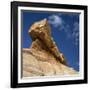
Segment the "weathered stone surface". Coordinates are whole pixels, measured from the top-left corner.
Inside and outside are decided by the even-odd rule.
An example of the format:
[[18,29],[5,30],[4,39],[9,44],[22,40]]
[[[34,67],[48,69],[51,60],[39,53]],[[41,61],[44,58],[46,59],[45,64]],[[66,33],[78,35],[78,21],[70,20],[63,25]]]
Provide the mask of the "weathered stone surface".
[[39,76],[46,76],[61,75],[75,75],[79,73],[77,72],[73,69],[67,66],[66,66],[59,62],[54,58],[53,57],[49,58],[46,56],[42,54],[44,54],[42,51],[41,55],[41,59],[39,56],[38,59],[30,52],[29,53],[27,49],[24,49],[23,56],[23,75],[24,77]]
[[51,35],[51,30],[47,20],[45,19],[38,22],[35,22],[31,27],[29,31],[29,33],[33,41],[34,44],[35,40],[39,39],[37,40],[41,41],[42,45],[48,49],[50,53],[51,52],[58,60],[60,60],[61,63],[66,64],[66,62],[63,56],[63,59],[53,39]]
[[71,68],[67,66],[67,65],[64,55],[60,52],[59,52],[58,48],[53,39],[51,35],[51,30],[47,20],[45,19],[38,22],[35,22],[30,28],[29,33],[32,39],[32,46],[31,44],[30,48],[23,48],[22,53],[23,51],[22,57],[23,55],[23,75],[24,77],[39,76],[44,76],[59,75],[73,75],[78,74],[78,72]]

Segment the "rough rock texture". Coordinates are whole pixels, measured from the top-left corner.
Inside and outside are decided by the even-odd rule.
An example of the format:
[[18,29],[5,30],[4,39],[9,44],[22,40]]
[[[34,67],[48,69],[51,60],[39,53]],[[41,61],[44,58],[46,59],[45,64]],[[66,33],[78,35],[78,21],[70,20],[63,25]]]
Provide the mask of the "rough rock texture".
[[60,52],[59,52],[58,48],[53,39],[51,35],[51,29],[49,25],[47,20],[46,19],[36,22],[30,27],[29,32],[30,35],[32,39],[32,46],[31,44],[30,48],[23,48],[23,75],[24,77],[35,76],[46,76],[50,75],[48,76],[53,75],[68,75],[77,74],[78,72],[71,68],[67,66],[67,65],[64,55]]
[[[66,62],[65,60],[64,57],[62,57],[62,54],[61,55],[52,37],[51,37],[51,30],[47,20],[45,19],[35,23],[32,25],[29,31],[29,33],[32,38],[33,41],[32,43],[32,47],[35,48],[36,46],[33,45],[36,45],[36,43],[37,43],[37,46],[39,46],[38,44],[40,44],[41,45],[41,49],[45,48],[45,50],[46,50],[52,53],[58,60],[60,60],[61,63],[66,64]],[[38,43],[37,42],[36,40],[38,39]],[[35,43],[33,44],[33,43]],[[42,46],[44,46],[42,47]],[[37,48],[38,49],[38,47]],[[34,47],[33,46],[34,46]]]

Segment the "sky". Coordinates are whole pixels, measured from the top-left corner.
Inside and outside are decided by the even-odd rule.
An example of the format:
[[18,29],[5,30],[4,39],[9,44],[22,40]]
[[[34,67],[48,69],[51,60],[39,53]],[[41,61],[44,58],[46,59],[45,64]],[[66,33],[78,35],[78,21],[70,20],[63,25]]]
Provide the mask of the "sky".
[[28,33],[28,31],[30,27],[34,22],[39,21],[45,18],[47,19],[51,27],[52,32],[52,36],[54,40],[55,41],[57,46],[59,50],[59,51],[63,53],[67,61],[67,64],[71,67],[78,71],[79,71],[79,13],[72,13],[68,12],[70,13],[64,12],[50,12],[34,11],[22,11],[21,16],[22,20],[21,18],[22,26],[22,48],[28,48],[30,47],[32,42],[31,38]]

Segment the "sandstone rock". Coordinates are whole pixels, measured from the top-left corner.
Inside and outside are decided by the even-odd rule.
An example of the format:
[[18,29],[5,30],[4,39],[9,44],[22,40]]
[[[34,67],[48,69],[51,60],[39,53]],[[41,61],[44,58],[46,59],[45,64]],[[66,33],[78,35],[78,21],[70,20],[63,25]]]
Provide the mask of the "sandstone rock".
[[[51,35],[51,30],[47,20],[45,19],[38,22],[35,22],[31,27],[29,31],[29,33],[33,41],[33,43],[37,41],[36,40],[37,38],[40,42],[41,40],[41,42],[44,46],[45,47],[50,51],[48,52],[51,52],[59,61],[60,59],[60,62],[66,65],[66,61],[63,57],[63,60],[62,57],[53,39]],[[33,44],[32,43],[32,45],[33,45]]]
[[[47,60],[43,60],[42,58],[42,60],[38,59],[30,53],[27,51],[27,48],[25,52],[23,52],[23,77],[27,77],[38,76],[48,76],[61,75],[59,76],[66,75],[77,75],[78,73],[78,72],[71,68],[62,64],[54,59],[50,60],[52,61]],[[44,57],[46,56],[41,56]]]
[[63,54],[64,53],[59,52],[59,50],[53,39],[51,35],[51,29],[49,25],[47,20],[45,19],[34,23],[30,28],[29,33],[32,39],[32,46],[31,44],[30,48],[23,48],[22,52],[23,54],[22,53],[23,59],[23,77],[39,76],[45,76],[60,75],[73,75],[78,74],[78,72],[68,66],[67,65],[66,60]]

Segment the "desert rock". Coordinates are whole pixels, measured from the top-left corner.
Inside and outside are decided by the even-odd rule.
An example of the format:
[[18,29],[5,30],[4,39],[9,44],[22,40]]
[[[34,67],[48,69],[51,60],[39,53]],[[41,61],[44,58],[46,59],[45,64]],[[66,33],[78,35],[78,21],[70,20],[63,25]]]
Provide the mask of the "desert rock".
[[30,35],[32,39],[32,43],[30,47],[31,48],[23,48],[22,53],[23,51],[22,57],[23,55],[23,75],[24,77],[39,76],[44,76],[59,75],[71,75],[78,74],[78,72],[68,66],[65,58],[63,54],[63,53],[60,52],[54,40],[51,35],[51,30],[50,25],[49,25],[47,20],[45,19],[42,20],[37,22],[33,23],[29,30],[29,35]]

